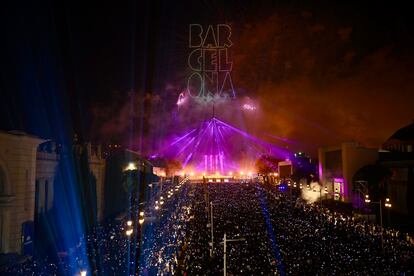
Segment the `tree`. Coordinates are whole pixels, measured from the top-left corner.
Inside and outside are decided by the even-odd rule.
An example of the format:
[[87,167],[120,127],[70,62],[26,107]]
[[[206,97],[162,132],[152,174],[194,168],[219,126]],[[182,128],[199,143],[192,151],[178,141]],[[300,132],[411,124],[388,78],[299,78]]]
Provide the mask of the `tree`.
[[278,165],[278,163],[280,160],[272,156],[266,155],[261,155],[259,159],[256,161],[255,165],[257,173],[262,175],[265,183],[268,183],[268,177],[266,176],[272,172],[277,171]]

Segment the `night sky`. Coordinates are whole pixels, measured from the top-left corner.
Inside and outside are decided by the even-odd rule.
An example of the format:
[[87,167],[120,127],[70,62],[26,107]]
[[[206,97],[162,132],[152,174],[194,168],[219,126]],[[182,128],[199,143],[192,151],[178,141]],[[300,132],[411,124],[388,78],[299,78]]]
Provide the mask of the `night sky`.
[[[160,140],[204,119],[211,110],[211,106],[198,106],[195,102],[177,110],[176,102],[179,94],[185,89],[189,71],[187,64],[188,49],[188,25],[194,23],[205,25],[224,23],[231,25],[233,31],[231,53],[234,62],[232,76],[237,98],[217,106],[217,116],[262,138],[283,145],[277,137],[288,138],[291,149],[307,151],[314,154],[318,146],[335,144],[343,141],[356,140],[368,146],[378,147],[397,129],[412,122],[414,115],[414,85],[413,74],[414,56],[413,21],[411,11],[403,1],[392,2],[366,1],[362,4],[334,1],[225,1],[149,1],[96,2],[87,4],[83,1],[41,1],[37,2],[2,4],[0,11],[0,109],[0,129],[6,130],[17,129],[46,138],[61,139],[76,132],[84,139],[107,143],[114,142],[141,148],[156,140]],[[243,112],[239,106],[248,102],[258,107],[255,111]],[[156,149],[157,143],[150,145]]]

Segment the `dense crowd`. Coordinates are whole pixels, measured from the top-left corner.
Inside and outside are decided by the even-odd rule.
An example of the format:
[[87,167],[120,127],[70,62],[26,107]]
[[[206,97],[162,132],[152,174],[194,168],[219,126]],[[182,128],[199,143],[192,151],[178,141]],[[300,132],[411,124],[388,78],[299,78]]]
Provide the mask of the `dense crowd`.
[[[128,275],[134,272],[141,275],[223,275],[224,262],[223,239],[225,233],[227,239],[226,266],[228,275],[408,275],[413,273],[414,247],[402,233],[389,229],[383,232],[383,244],[381,240],[381,230],[378,226],[323,208],[318,204],[308,204],[302,200],[299,194],[279,190],[274,186],[255,183],[239,183],[207,184],[186,183],[188,184],[166,187],[163,194],[159,194],[147,201],[145,208],[145,222],[141,225],[134,221],[136,231],[130,237],[125,234],[127,228],[126,219],[112,220],[94,228],[92,232],[79,241],[78,247],[72,249],[57,262],[46,260],[30,260],[2,269],[1,275],[71,275],[80,267],[94,267],[88,274],[113,275]],[[84,250],[88,260],[79,259],[74,263],[74,255]],[[213,225],[213,243],[211,234]]]
[[[278,191],[275,187],[253,183],[247,184],[228,184],[222,185],[209,185],[209,197],[213,204],[214,237],[216,236],[214,258],[208,259],[208,243],[209,231],[195,229],[197,243],[193,244],[188,254],[189,261],[187,269],[190,275],[205,274],[217,275],[223,273],[223,246],[221,242],[225,232],[228,239],[245,239],[227,244],[227,273],[234,275],[277,275],[281,274],[298,275],[406,275],[413,273],[414,247],[400,232],[389,229],[383,232],[384,241],[382,249],[381,242],[380,227],[342,215],[316,205],[306,203],[298,196]],[[205,216],[201,210],[196,217],[205,226]]]
[[[81,275],[81,271],[86,271],[88,275],[129,275],[133,274],[154,275],[161,273],[172,274],[177,263],[177,252],[181,249],[184,235],[188,232],[186,228],[189,217],[190,203],[187,199],[189,186],[175,185],[177,184],[164,185],[164,191],[149,199],[144,210],[145,222],[141,225],[137,218],[133,221],[132,225],[128,227],[128,217],[127,213],[114,219],[109,220],[91,229],[89,234],[82,236],[74,247],[58,253],[57,259],[40,258],[26,258],[22,261],[15,258],[10,259],[8,263],[4,263],[0,268],[0,275]],[[165,203],[158,209],[154,208],[155,204],[163,195]],[[131,235],[126,235],[127,229],[135,229]],[[167,191],[175,191],[175,196],[168,196]]]

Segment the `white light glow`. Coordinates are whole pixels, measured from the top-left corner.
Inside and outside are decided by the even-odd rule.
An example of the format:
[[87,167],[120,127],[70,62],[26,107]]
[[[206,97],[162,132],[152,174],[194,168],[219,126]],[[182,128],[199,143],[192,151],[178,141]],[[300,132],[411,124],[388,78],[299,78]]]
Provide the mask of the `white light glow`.
[[125,167],[125,171],[130,171],[137,170],[137,165],[136,167],[135,163],[131,162],[126,166],[128,167]]
[[247,104],[247,103],[242,106],[243,109],[248,111],[252,111],[256,110],[256,107],[250,104]]

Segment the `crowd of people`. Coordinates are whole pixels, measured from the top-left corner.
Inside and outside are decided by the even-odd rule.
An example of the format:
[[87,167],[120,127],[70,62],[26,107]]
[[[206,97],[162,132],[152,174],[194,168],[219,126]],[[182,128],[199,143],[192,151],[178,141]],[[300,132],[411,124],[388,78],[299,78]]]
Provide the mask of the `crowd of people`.
[[[210,234],[202,229],[195,229],[197,243],[192,244],[187,269],[190,275],[201,275],[205,274],[216,275],[223,273],[223,237],[225,232],[228,239],[238,239],[227,244],[227,273],[234,275],[277,275],[281,274],[294,275],[406,275],[413,273],[414,261],[414,246],[408,241],[406,236],[390,229],[383,231],[383,244],[381,240],[381,229],[376,225],[356,220],[351,217],[322,208],[317,204],[308,204],[298,196],[287,191],[282,192],[274,187],[256,183],[241,184],[237,183],[219,185],[209,185],[209,198],[213,205],[213,220],[215,241],[213,258],[208,258],[209,250],[208,238]],[[205,214],[200,210],[195,218],[200,220],[200,225],[205,223]]]
[[[177,253],[182,247],[183,237],[188,232],[187,225],[191,208],[191,202],[187,200],[189,186],[184,186],[171,183],[164,185],[163,191],[149,199],[143,210],[144,214],[140,219],[145,218],[141,225],[138,219],[130,218],[127,212],[117,218],[111,219],[92,228],[88,234],[81,236],[75,247],[57,253],[57,258],[26,258],[22,260],[11,258],[0,267],[0,275],[84,275],[81,273],[86,271],[86,275],[131,275],[138,274],[142,275],[173,274],[177,263]],[[164,197],[165,203],[158,209],[154,208],[160,197]],[[172,190],[176,191],[174,197],[167,193]],[[133,229],[132,234],[127,234],[129,229]],[[132,208],[140,208],[138,205]],[[127,222],[132,221],[131,225]]]
[[[226,272],[230,275],[409,275],[414,272],[414,246],[403,234],[391,229],[382,230],[378,225],[368,223],[343,214],[334,212],[317,204],[309,204],[301,198],[300,194],[280,190],[273,186],[253,182],[247,183],[187,183],[181,185],[166,187],[163,194],[159,194],[147,201],[145,208],[145,222],[141,224],[134,220],[135,232],[131,235],[126,235],[128,217],[109,221],[93,229],[91,233],[80,240],[79,245],[57,262],[33,259],[6,268],[1,271],[1,275],[73,275],[74,271],[84,268],[88,270],[88,274],[113,275],[128,275],[132,274],[147,275],[223,275],[224,265],[224,248],[223,239],[226,234]],[[77,260],[74,265],[73,257],[77,251],[85,250],[88,260]]]

